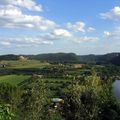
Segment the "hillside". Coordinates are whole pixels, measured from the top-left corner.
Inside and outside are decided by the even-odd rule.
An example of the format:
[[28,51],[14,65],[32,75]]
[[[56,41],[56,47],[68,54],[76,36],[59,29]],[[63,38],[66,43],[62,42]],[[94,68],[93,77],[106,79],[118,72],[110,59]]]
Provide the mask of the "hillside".
[[[120,65],[120,53],[110,53],[102,55],[92,55],[94,54],[88,55],[77,55],[73,53],[47,53],[49,54],[45,54],[31,55],[23,55],[23,56],[28,58],[31,59],[45,61],[51,62],[52,63],[56,63],[54,62],[59,63],[82,63],[97,64],[109,64]],[[0,58],[0,60],[17,60],[19,59],[19,55],[1,55]]]
[[77,62],[79,62],[79,59],[77,55],[73,53],[51,53],[47,54],[42,54],[31,56],[31,59],[41,60],[46,61],[53,62],[57,62],[64,63],[62,62],[66,63]]

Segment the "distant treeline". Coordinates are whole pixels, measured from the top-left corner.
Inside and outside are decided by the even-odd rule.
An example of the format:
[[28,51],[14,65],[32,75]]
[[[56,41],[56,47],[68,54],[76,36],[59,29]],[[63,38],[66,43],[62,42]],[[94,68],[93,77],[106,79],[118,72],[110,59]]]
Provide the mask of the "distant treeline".
[[[101,55],[92,55],[94,54],[88,55],[77,55],[73,53],[49,53],[47,54],[30,55],[21,55],[30,59],[45,61],[47,61],[51,63],[81,63],[96,64],[109,64],[120,65],[120,53],[112,53]],[[18,60],[20,55],[14,55],[10,54],[8,55],[2,55],[0,56],[0,60]]]

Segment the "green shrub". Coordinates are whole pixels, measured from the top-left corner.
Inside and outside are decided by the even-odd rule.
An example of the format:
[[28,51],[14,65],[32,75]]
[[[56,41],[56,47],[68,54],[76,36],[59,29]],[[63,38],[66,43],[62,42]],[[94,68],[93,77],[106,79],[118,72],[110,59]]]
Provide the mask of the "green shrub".
[[95,75],[89,76],[85,78],[85,83],[81,85],[81,84],[78,83],[69,87],[66,93],[64,98],[65,102],[63,109],[63,116],[64,116],[66,120],[119,120],[120,118],[120,106],[119,104],[113,96],[112,93],[112,84],[111,80],[107,80],[109,81],[105,84],[102,84],[100,77],[96,76],[96,73]]
[[11,106],[8,104],[0,104],[0,120],[15,120],[15,113],[14,115],[11,111]]

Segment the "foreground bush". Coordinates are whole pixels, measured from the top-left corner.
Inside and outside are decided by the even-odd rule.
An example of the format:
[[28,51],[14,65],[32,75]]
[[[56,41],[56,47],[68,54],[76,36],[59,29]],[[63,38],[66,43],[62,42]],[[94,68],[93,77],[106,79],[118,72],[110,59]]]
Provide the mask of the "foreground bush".
[[65,102],[63,110],[64,110],[63,115],[64,116],[66,120],[119,120],[120,118],[120,108],[119,104],[113,96],[112,93],[112,86],[111,88],[112,83],[111,80],[108,80],[108,82],[104,84],[102,84],[102,82],[99,77],[96,76],[98,75],[93,75],[95,76],[90,76],[85,78],[85,80],[83,84],[80,84],[78,83],[69,87],[67,92],[66,93],[64,98],[65,100]]
[[24,91],[23,93],[21,102],[20,107],[21,112],[20,117],[21,120],[45,120],[47,116],[47,114],[48,108],[47,108],[49,101],[50,98],[49,97],[50,93],[49,95],[49,90],[47,89],[45,84],[42,80],[36,79],[32,81],[31,82],[31,83],[26,86],[25,85]]
[[12,112],[11,110],[11,106],[8,104],[0,104],[0,120],[15,120],[15,116]]

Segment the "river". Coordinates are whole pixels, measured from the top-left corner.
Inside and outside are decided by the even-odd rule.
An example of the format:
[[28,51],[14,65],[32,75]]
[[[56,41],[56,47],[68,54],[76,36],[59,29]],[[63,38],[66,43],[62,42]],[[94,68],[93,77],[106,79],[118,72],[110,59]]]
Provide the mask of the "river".
[[118,100],[120,100],[120,80],[116,80],[113,84],[112,87],[113,85],[113,92]]

